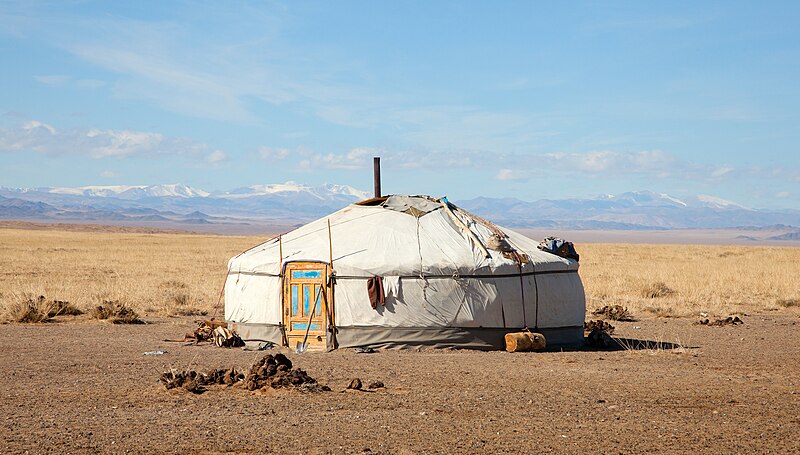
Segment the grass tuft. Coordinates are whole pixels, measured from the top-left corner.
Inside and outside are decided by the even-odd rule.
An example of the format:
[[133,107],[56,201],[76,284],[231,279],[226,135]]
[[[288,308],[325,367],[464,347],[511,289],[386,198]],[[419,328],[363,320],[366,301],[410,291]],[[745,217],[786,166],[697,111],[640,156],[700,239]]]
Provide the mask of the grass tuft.
[[109,301],[107,300],[94,308],[91,315],[94,319],[107,320],[115,324],[140,324],[145,323],[139,317],[138,313],[128,306],[121,303],[118,300],[114,301]]
[[665,283],[659,281],[654,283],[649,284],[644,287],[641,292],[642,297],[651,299],[663,297],[670,295],[675,293],[675,291],[667,286]]
[[85,313],[73,304],[67,301],[53,300],[48,315],[50,317],[63,316],[61,315],[76,316]]
[[52,310],[52,302],[47,302],[44,296],[40,296],[36,298],[26,296],[8,305],[6,311],[6,317],[9,321],[24,323],[39,323],[49,321],[51,317],[49,316]]
[[791,298],[789,299],[778,299],[776,303],[781,307],[786,308],[796,307],[800,307],[800,299],[796,298]]

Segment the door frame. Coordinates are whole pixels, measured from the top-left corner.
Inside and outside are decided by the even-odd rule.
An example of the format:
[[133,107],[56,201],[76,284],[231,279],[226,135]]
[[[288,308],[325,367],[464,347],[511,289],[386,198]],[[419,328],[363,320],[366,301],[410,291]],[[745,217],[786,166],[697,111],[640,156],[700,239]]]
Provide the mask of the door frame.
[[[321,284],[322,288],[319,299],[322,306],[321,313],[321,328],[323,339],[322,347],[327,350],[333,349],[331,338],[329,331],[334,330],[333,291],[333,280],[331,280],[331,268],[328,262],[315,260],[293,260],[282,263],[281,284],[281,324],[284,334],[284,342],[287,347],[291,347],[289,335],[291,331],[290,321],[291,313],[288,296],[290,292],[291,278],[289,274],[293,270],[321,270],[323,275]],[[309,343],[310,349],[315,344]],[[308,340],[312,339],[311,332]]]

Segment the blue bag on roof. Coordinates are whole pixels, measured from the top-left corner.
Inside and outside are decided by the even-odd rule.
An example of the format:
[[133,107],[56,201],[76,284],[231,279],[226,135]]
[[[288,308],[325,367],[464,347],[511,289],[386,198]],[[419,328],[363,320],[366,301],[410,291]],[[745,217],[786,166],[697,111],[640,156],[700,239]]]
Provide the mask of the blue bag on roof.
[[575,261],[579,261],[579,255],[576,251],[572,242],[567,241],[556,237],[548,237],[538,244],[538,248],[543,251],[568,259],[574,259]]

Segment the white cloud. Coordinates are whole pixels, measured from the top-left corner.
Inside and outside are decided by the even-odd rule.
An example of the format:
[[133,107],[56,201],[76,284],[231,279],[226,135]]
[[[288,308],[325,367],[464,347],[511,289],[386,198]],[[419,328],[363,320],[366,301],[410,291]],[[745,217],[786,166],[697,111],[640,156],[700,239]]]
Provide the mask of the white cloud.
[[722,166],[712,170],[714,171],[710,174],[714,178],[718,178],[723,177],[729,174],[735,170],[736,169],[730,166]]
[[278,160],[284,160],[289,156],[290,152],[287,148],[274,148],[263,146],[258,149],[258,154],[262,159],[271,161]]
[[518,170],[504,168],[499,170],[495,176],[495,179],[503,181],[524,181],[529,179],[529,176],[527,172]]
[[61,86],[68,82],[70,78],[64,75],[40,75],[38,76],[34,76],[35,80],[45,85],[50,86]]
[[312,170],[320,168],[326,169],[347,170],[353,170],[365,168],[369,165],[372,157],[380,155],[380,151],[370,148],[359,147],[348,150],[346,153],[340,154],[333,153],[321,154],[313,154],[300,162],[300,168],[304,170]]
[[75,137],[84,144],[84,148],[92,158],[122,157],[145,153],[157,152],[165,141],[161,134],[148,132],[141,132],[126,130],[108,130],[92,129],[85,132],[76,132]]
[[94,79],[73,79],[72,77],[65,75],[41,75],[33,77],[35,80],[45,85],[52,87],[60,87],[64,86],[73,87],[80,89],[95,89],[103,87],[107,84],[105,81]]
[[669,154],[659,150],[652,151],[630,152],[606,151],[592,151],[584,153],[553,153],[544,155],[545,160],[540,161],[539,164],[546,163],[548,159],[551,165],[565,171],[571,170],[594,174],[618,174],[653,173],[667,175],[682,165],[676,158]]
[[69,129],[59,130],[47,124],[33,120],[17,126],[8,128],[0,128],[0,152],[20,152],[29,151],[52,155],[82,155],[97,159],[114,157],[119,158],[145,155],[196,154],[204,153],[208,149],[207,145],[182,138],[168,137],[159,133],[124,130],[98,129]]
[[111,170],[106,170],[102,172],[101,173],[100,175],[105,178],[112,178],[117,177],[120,175],[118,173]]
[[226,160],[227,156],[223,151],[219,150],[215,150],[215,151],[209,154],[206,158],[207,162],[212,164],[219,163]]
[[786,199],[791,197],[793,195],[789,192],[787,191],[783,191],[775,194],[775,197],[781,199]]

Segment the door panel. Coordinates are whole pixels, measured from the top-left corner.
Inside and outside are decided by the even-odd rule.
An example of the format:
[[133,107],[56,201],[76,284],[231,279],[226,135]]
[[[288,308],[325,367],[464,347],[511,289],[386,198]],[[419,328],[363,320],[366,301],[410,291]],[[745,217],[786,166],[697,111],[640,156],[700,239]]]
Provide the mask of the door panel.
[[[327,265],[320,263],[303,263],[299,262],[287,264],[285,272],[284,295],[284,322],[287,332],[287,337],[290,347],[295,346],[297,341],[302,341],[308,327],[308,342],[309,349],[326,349],[326,314],[325,301],[322,292],[330,292],[325,285],[327,273]],[[316,307],[313,305],[316,297]]]

